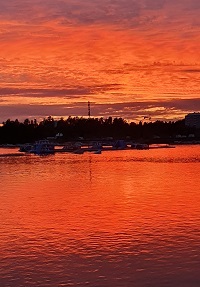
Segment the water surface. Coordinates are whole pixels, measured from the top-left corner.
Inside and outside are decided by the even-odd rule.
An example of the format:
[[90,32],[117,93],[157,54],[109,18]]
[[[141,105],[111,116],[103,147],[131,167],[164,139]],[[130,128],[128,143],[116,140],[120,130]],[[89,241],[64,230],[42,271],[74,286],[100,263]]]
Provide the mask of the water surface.
[[[40,287],[71,286],[114,287],[135,287],[158,286],[195,287],[200,286],[200,204],[200,146],[178,146],[174,149],[164,149],[117,151],[104,152],[99,155],[88,153],[82,155],[68,154],[57,154],[49,156],[28,155],[21,157],[0,157],[0,268],[0,287],[10,287],[35,286]],[[1,149],[0,153],[4,154],[5,150]]]

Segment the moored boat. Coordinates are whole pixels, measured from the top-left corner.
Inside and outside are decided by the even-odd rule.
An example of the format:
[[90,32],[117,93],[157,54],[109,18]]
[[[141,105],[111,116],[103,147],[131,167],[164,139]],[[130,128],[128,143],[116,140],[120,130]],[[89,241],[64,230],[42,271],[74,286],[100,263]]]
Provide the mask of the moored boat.
[[28,152],[40,155],[50,154],[54,154],[55,152],[55,145],[47,140],[42,140],[38,141],[34,144],[32,149]]
[[131,145],[131,149],[144,150],[149,149],[149,145],[144,143],[132,143]]
[[21,145],[19,149],[20,152],[31,152],[29,151],[33,149],[33,145],[29,144],[23,144],[25,145]]
[[101,151],[103,150],[99,149],[95,151],[94,150],[94,154],[101,154],[103,152]]

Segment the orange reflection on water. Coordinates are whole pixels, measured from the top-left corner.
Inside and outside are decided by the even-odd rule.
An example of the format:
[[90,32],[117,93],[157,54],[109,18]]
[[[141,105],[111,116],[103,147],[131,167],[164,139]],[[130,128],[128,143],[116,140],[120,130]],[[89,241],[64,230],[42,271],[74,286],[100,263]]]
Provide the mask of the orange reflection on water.
[[198,169],[198,164],[194,162],[182,162],[185,158],[184,154],[179,155],[180,147],[172,150],[129,151],[111,152],[106,152],[99,157],[88,154],[78,157],[71,155],[57,155],[53,158],[31,158],[27,160],[26,166],[20,158],[19,170],[15,172],[15,179],[9,184],[11,174],[17,166],[11,164],[7,167],[9,171],[4,179],[2,204],[5,210],[1,215],[3,221],[8,221],[8,226],[16,228],[16,232],[22,233],[26,230],[32,233],[47,232],[51,230],[55,232],[64,233],[67,238],[76,235],[77,239],[98,232],[105,232],[111,234],[127,232],[131,234],[133,230],[141,231],[145,228],[152,234],[156,231],[161,234],[174,232],[182,223],[187,224],[197,219],[199,210],[198,201],[200,196],[197,191],[199,186]]
[[113,286],[119,286],[119,279],[129,287],[134,281],[137,287],[147,286],[149,282],[154,282],[156,287],[161,282],[165,286],[181,286],[180,277],[190,282],[191,278],[198,278],[199,262],[199,201],[200,197],[199,192],[200,181],[198,176],[199,172],[199,146],[194,147],[178,147],[168,150],[164,149],[139,151],[120,151],[104,152],[100,155],[86,153],[82,155],[65,154],[43,157],[32,156],[13,158],[0,158],[1,190],[0,215],[1,226],[0,243],[0,257],[3,258],[1,278],[7,282],[11,280],[15,286],[34,286],[36,281],[38,286],[54,286],[58,284],[71,284],[85,286],[90,282],[92,286],[108,286],[107,281]]

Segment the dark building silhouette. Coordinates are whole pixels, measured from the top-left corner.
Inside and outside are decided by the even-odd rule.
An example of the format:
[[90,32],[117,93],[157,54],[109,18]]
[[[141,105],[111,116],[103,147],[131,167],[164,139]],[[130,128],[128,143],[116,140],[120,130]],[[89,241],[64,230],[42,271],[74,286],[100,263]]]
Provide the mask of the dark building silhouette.
[[185,116],[185,125],[189,127],[193,127],[200,128],[200,114],[199,112],[197,113],[189,113],[189,114]]

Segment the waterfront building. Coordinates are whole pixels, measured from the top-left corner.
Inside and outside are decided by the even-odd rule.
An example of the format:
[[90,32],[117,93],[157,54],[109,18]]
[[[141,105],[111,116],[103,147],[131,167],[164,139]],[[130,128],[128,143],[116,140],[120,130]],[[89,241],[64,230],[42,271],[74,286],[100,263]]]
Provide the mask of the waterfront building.
[[197,113],[189,113],[189,114],[185,116],[185,124],[186,126],[200,128],[200,114],[199,112]]

